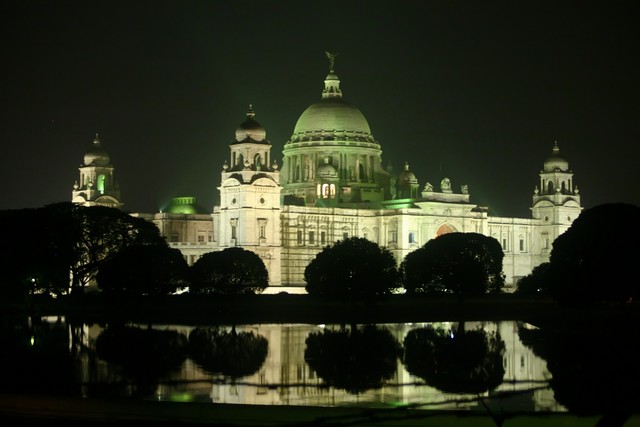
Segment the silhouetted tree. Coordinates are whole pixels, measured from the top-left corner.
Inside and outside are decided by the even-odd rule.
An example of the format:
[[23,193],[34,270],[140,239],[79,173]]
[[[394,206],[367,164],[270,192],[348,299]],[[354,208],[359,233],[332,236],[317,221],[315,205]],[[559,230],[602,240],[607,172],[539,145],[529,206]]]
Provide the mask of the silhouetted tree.
[[[640,221],[640,207],[623,203],[613,203],[600,205],[583,211],[567,230],[554,241],[550,259],[550,277],[551,283],[550,294],[559,301],[627,301],[640,295],[640,287],[637,280],[637,261],[640,257],[640,246],[630,243],[640,240],[640,227],[636,226]],[[624,233],[617,228],[625,223]]]
[[548,296],[549,294],[550,281],[549,272],[551,264],[548,262],[544,262],[533,268],[531,273],[523,277],[518,281],[517,286],[516,293],[521,295],[532,296]]
[[24,300],[28,294],[50,294],[57,295],[67,293],[69,288],[69,259],[65,253],[58,248],[55,231],[49,226],[51,218],[44,208],[0,211],[0,219],[2,223],[8,225],[0,236],[0,245],[6,249],[0,259],[0,269],[3,275],[2,285],[0,289],[0,297],[16,300]]
[[139,295],[168,295],[188,286],[188,280],[189,268],[182,254],[178,249],[174,249],[164,246],[147,246],[127,246],[104,262],[96,277],[98,287],[106,292]]
[[495,238],[476,233],[448,233],[428,241],[424,246],[408,254],[403,261],[400,268],[406,293],[422,293],[432,295],[454,294],[461,298],[471,296],[478,296],[487,293],[498,293],[504,285],[504,275],[502,271],[504,254],[501,246]]
[[390,251],[364,238],[352,237],[337,242],[332,246],[325,247],[307,266],[304,273],[306,284],[306,291],[310,294],[331,297],[350,297],[354,299],[358,299],[390,294],[398,288],[399,277],[395,259]]
[[[118,209],[100,206],[86,207],[69,202],[61,202],[30,210],[11,211],[3,213],[4,219],[13,220],[11,229],[20,230],[21,239],[15,239],[16,246],[11,246],[13,254],[4,262],[12,262],[15,268],[10,280],[14,285],[26,287],[30,291],[36,293],[65,294],[70,290],[82,291],[87,283],[93,279],[104,262],[125,247],[133,245],[150,245],[167,247],[167,243],[153,223],[142,218],[132,216]],[[3,238],[16,238],[17,231],[10,231]]]
[[385,380],[391,379],[397,372],[398,360],[401,355],[401,348],[399,343],[387,328],[369,325],[359,328],[352,326],[350,330],[346,329],[335,330],[327,329],[321,332],[309,334],[306,340],[306,346],[304,356],[307,363],[328,386],[343,389],[353,394],[358,394],[371,389],[380,388]]
[[504,373],[503,360],[505,349],[505,344],[497,333],[488,333],[481,329],[471,330],[458,329],[457,331],[426,327],[409,331],[404,341],[405,350],[404,363],[408,372],[424,379],[429,385],[447,393],[477,394],[493,390],[503,382]]
[[268,272],[261,258],[254,252],[237,247],[233,247],[216,252],[210,252],[205,254],[196,261],[191,268],[191,278],[190,293],[197,294],[215,294],[230,295],[253,294],[262,292],[268,285]]
[[[72,238],[64,243],[70,247],[72,258],[71,270],[72,276],[72,290],[82,290],[87,283],[95,278],[95,276],[104,262],[125,247],[141,245],[167,246],[166,240],[161,235],[155,224],[143,218],[131,216],[127,213],[115,208],[98,206],[90,207],[71,207],[70,210],[73,215],[73,220],[71,224]],[[76,232],[79,226],[81,233]]]
[[189,336],[189,353],[192,359],[205,370],[213,374],[220,374],[235,379],[255,374],[263,365],[268,353],[268,341],[265,337],[256,334],[252,331],[244,331],[237,333],[234,326],[230,332],[218,327],[199,327],[192,330]]

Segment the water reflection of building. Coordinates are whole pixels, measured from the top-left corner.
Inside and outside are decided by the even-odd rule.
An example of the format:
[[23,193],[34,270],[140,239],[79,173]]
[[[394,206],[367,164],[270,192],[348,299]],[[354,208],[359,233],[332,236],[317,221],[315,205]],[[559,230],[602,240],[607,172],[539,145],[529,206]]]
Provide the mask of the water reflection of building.
[[[364,237],[389,249],[399,262],[409,253],[441,234],[452,232],[475,232],[496,238],[504,250],[503,270],[510,290],[514,289],[516,281],[548,258],[554,239],[568,228],[581,211],[579,191],[568,163],[560,154],[557,143],[543,164],[532,195],[531,218],[512,218],[489,216],[488,208],[472,203],[468,183],[454,185],[455,179],[446,176],[434,177],[440,184],[423,183],[422,188],[407,162],[398,173],[382,166],[382,146],[374,137],[368,122],[360,110],[344,100],[339,78],[332,67],[326,77],[320,101],[312,104],[299,116],[290,139],[284,144],[282,169],[271,152],[272,145],[250,106],[245,120],[236,128],[235,137],[229,144],[229,158],[222,166],[219,190],[220,204],[211,211],[198,207],[194,197],[178,197],[161,213],[135,213],[154,222],[173,247],[180,249],[190,265],[205,253],[238,246],[253,251],[260,256],[269,271],[270,287],[266,292],[304,292],[304,268],[324,247],[346,237]],[[85,204],[121,205],[110,159],[99,143],[90,149],[80,170],[80,182],[74,186],[73,201]],[[423,135],[416,135],[417,141],[428,146]],[[408,153],[407,157],[416,157],[416,153]]]
[[[444,393],[433,387],[425,385],[423,380],[410,374],[400,360],[393,378],[385,382],[382,387],[359,394],[352,394],[336,388],[323,386],[323,380],[311,369],[305,359],[306,340],[310,333],[331,329],[340,329],[338,325],[321,326],[297,324],[284,324],[236,326],[237,333],[249,331],[268,339],[269,349],[265,362],[255,374],[234,380],[206,372],[188,357],[180,368],[158,382],[155,398],[159,400],[184,400],[236,404],[333,406],[357,404],[374,407],[419,404],[425,409],[472,409],[479,406],[476,395]],[[523,345],[518,335],[518,323],[510,321],[498,322],[467,322],[464,327],[468,330],[479,328],[487,332],[497,332],[505,343],[503,383],[494,390],[483,394],[484,401],[491,403],[501,391],[521,391],[517,403],[520,411],[565,411],[554,399],[552,389],[545,387],[551,376],[544,361]],[[117,382],[123,379],[118,368],[87,354],[82,359],[83,381],[95,384]],[[430,324],[392,324],[383,326],[390,330],[401,345],[410,330],[424,327]],[[83,328],[83,342],[89,349],[95,344],[95,340],[102,330],[98,325]],[[184,326],[162,326],[157,328],[176,330],[187,336],[193,328]],[[435,327],[454,330],[458,325],[446,323],[432,324]]]

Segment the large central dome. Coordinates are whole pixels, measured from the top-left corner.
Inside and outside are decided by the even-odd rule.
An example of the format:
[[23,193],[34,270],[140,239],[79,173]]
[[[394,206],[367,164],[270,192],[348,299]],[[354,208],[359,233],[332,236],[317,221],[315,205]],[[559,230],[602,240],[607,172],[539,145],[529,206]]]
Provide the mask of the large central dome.
[[381,165],[381,146],[374,138],[367,121],[359,109],[344,100],[340,86],[340,81],[333,68],[335,55],[326,52],[330,62],[330,69],[324,81],[324,88],[321,99],[307,108],[299,117],[290,140],[285,143],[283,151],[284,157],[280,177],[283,188],[281,193],[285,198],[289,197],[290,204],[303,204],[307,206],[357,206],[364,204],[378,203],[390,197],[390,175]]
[[369,135],[371,134],[369,124],[359,109],[340,98],[326,98],[308,107],[301,115],[298,120],[294,129],[294,135],[301,137],[306,133],[333,132],[359,133]]
[[325,87],[320,101],[311,105],[302,113],[297,122],[290,142],[346,140],[375,142],[368,123],[361,111],[343,99],[338,76],[332,70],[325,79]]

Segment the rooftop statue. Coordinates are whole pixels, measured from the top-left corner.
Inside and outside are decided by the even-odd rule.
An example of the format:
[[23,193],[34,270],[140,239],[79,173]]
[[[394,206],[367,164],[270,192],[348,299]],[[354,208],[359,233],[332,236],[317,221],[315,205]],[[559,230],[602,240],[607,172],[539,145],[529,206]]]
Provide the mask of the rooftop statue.
[[326,51],[325,50],[326,55],[329,60],[330,69],[330,73],[333,73],[334,71],[335,57],[339,55],[340,54],[334,54],[330,52]]

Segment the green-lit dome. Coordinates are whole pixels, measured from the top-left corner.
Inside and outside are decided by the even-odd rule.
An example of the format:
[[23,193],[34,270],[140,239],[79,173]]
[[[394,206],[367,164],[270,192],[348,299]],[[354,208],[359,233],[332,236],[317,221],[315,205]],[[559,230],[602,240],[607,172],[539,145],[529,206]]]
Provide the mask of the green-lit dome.
[[205,209],[198,205],[195,197],[177,197],[172,199],[167,207],[163,211],[164,213],[179,214],[206,214]]
[[327,98],[308,107],[299,118],[294,129],[294,134],[303,134],[307,132],[334,131],[343,131],[367,134],[371,133],[369,126],[364,116],[359,109],[340,98]]
[[343,99],[340,87],[340,81],[335,73],[330,72],[325,79],[325,87],[320,101],[309,106],[301,115],[296,124],[290,142],[317,141],[346,140],[375,142],[368,123],[361,111]]

